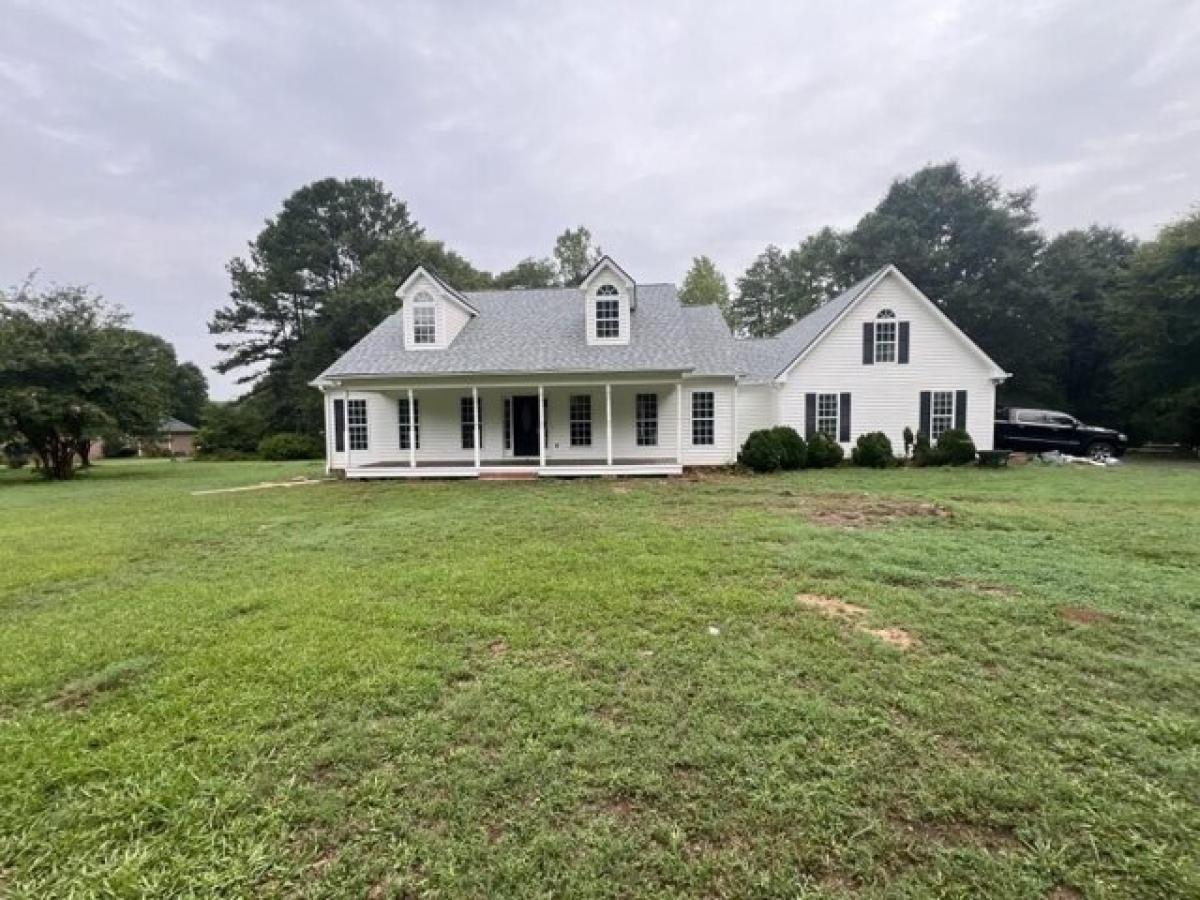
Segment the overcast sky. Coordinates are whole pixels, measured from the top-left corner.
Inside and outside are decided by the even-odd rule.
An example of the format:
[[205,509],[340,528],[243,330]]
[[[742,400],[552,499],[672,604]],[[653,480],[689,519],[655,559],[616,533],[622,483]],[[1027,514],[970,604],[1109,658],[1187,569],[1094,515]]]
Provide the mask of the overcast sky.
[[[891,180],[930,162],[956,158],[969,170],[998,174],[1009,187],[1038,186],[1038,210],[1049,233],[1098,220],[1146,236],[1200,199],[1200,2],[1183,2],[667,3],[432,3],[68,2],[0,0],[0,284],[14,284],[35,267],[46,281],[90,283],[207,370],[217,359],[205,322],[227,296],[226,261],[243,249],[290,191],[321,176],[374,175],[406,202],[421,225],[479,266],[498,271],[529,255],[548,255],[557,232],[582,222],[636,279],[679,281],[694,254],[711,254],[732,281],[768,242],[790,247],[821,225],[849,226],[877,202]],[[233,396],[232,378],[209,372],[214,397]]]

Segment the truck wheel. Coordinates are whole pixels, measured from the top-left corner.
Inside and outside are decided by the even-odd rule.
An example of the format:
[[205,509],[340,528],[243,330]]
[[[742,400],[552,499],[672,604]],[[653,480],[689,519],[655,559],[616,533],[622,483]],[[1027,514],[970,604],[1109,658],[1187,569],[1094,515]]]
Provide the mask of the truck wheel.
[[1103,460],[1109,457],[1115,456],[1115,449],[1113,445],[1104,441],[1096,441],[1089,445],[1087,449],[1087,455],[1094,460]]

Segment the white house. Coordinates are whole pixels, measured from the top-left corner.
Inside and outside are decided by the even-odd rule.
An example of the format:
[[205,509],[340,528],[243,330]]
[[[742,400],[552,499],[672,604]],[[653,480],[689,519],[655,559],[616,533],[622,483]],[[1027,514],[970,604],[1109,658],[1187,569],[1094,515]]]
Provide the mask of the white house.
[[684,307],[670,284],[639,284],[609,257],[602,258],[577,288],[462,292],[420,267],[396,291],[402,306],[314,381],[325,397],[328,468],[351,477],[481,477],[515,475],[677,474],[685,467],[732,463],[750,431],[783,423],[806,435],[823,430],[848,449],[862,432],[884,431],[898,448],[906,426],[936,436],[950,427],[966,427],[980,449],[991,449],[995,387],[1008,376],[894,266],[885,266],[771,339],[735,339],[715,307]]

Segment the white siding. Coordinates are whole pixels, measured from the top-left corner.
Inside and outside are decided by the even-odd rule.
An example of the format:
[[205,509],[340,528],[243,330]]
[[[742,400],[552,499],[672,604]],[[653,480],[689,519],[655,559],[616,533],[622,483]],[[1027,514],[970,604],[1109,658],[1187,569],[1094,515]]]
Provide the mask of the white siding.
[[[927,301],[917,296],[894,275],[888,275],[851,309],[850,313],[791,371],[779,395],[779,420],[805,434],[805,393],[851,393],[851,446],[862,433],[879,430],[887,434],[897,452],[902,452],[904,427],[919,430],[919,395],[923,390],[964,390],[968,391],[967,429],[980,450],[992,449],[995,388],[989,377],[991,373],[982,359],[930,309]],[[910,323],[910,363],[884,363],[867,365],[862,362],[862,323],[874,321],[878,312],[886,307],[896,313],[897,321]]]
[[[458,302],[450,298],[442,287],[422,273],[407,288],[402,299],[402,314],[406,348],[413,349],[435,351],[448,347],[471,316]],[[413,331],[412,313],[414,300],[422,291],[434,298],[436,305],[436,343],[427,345],[414,345],[412,341]]]
[[747,385],[743,384],[737,387],[737,405],[738,435],[735,448],[739,450],[750,433],[756,430],[771,428],[776,424],[776,396],[779,391],[771,384],[759,384]]

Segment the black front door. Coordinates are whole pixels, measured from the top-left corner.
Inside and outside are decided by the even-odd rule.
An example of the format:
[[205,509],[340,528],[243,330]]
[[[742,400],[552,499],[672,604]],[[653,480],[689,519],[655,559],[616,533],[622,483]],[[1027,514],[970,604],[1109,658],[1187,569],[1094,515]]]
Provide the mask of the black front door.
[[537,396],[513,396],[512,402],[513,456],[539,456],[538,421]]

